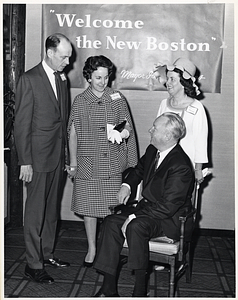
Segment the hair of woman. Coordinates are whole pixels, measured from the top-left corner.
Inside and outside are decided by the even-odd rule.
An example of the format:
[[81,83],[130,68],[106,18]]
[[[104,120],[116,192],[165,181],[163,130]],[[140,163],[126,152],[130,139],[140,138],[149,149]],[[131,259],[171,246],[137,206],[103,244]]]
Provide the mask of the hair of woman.
[[112,73],[113,68],[114,66],[110,59],[102,55],[98,56],[92,56],[88,58],[87,59],[84,66],[83,71],[83,75],[84,77],[87,81],[92,78],[91,77],[92,73],[98,69],[99,67],[103,67],[108,69],[108,72],[109,78]]

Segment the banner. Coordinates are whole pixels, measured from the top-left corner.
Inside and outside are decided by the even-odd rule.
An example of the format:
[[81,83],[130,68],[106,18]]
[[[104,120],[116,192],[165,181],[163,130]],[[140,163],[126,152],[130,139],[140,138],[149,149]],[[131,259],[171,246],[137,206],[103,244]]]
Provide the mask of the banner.
[[110,4],[43,4],[43,46],[47,36],[56,32],[64,33],[71,41],[74,49],[72,60],[73,64],[68,74],[72,88],[85,88],[86,84],[82,72],[86,59],[90,56],[103,55],[109,58],[114,64],[116,68],[116,74],[113,87],[122,90],[165,90],[164,86],[156,79],[153,73],[154,67],[157,63],[172,64],[177,58],[182,57],[190,59],[197,67],[200,75],[201,90],[204,92],[219,93],[221,88],[222,51],[225,46],[223,39],[225,4]]

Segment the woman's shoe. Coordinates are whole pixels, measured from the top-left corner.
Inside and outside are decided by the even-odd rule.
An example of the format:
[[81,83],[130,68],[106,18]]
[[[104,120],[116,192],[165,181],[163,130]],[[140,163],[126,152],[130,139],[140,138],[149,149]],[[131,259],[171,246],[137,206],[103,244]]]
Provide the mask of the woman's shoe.
[[91,268],[93,266],[93,262],[88,262],[84,261],[83,263],[83,267]]

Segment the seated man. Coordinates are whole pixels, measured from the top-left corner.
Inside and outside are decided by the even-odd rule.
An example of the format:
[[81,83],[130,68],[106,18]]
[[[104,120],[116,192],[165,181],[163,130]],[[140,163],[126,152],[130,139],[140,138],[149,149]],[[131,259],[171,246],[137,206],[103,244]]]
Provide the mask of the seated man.
[[[129,198],[131,189],[134,188],[143,180],[142,199],[134,209],[129,212],[107,216],[102,225],[101,235],[99,240],[98,251],[95,261],[94,267],[100,272],[104,274],[104,279],[102,287],[94,297],[118,297],[116,279],[121,250],[126,236],[129,250],[128,261],[128,268],[135,270],[135,284],[133,294],[134,297],[141,297],[146,296],[147,292],[146,281],[146,273],[149,261],[149,239],[163,235],[179,241],[180,225],[179,216],[191,209],[191,197],[194,185],[194,171],[189,158],[182,149],[178,143],[180,139],[184,137],[186,133],[185,125],[181,117],[174,113],[164,113],[155,120],[152,127],[149,131],[151,135],[151,141],[144,154],[139,161],[137,165],[129,174],[124,181],[118,193],[119,202],[126,204]],[[186,225],[185,232],[185,238],[188,238],[191,231]],[[160,154],[159,161],[154,163],[158,152]]]

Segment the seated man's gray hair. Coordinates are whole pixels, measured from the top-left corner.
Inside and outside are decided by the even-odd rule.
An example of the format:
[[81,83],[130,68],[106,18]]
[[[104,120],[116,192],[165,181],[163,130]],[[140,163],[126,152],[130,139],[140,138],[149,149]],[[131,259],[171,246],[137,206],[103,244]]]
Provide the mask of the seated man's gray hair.
[[186,128],[185,124],[183,120],[178,114],[171,112],[167,112],[160,115],[168,118],[168,120],[166,124],[167,129],[171,132],[175,140],[179,140],[183,138],[186,134]]

